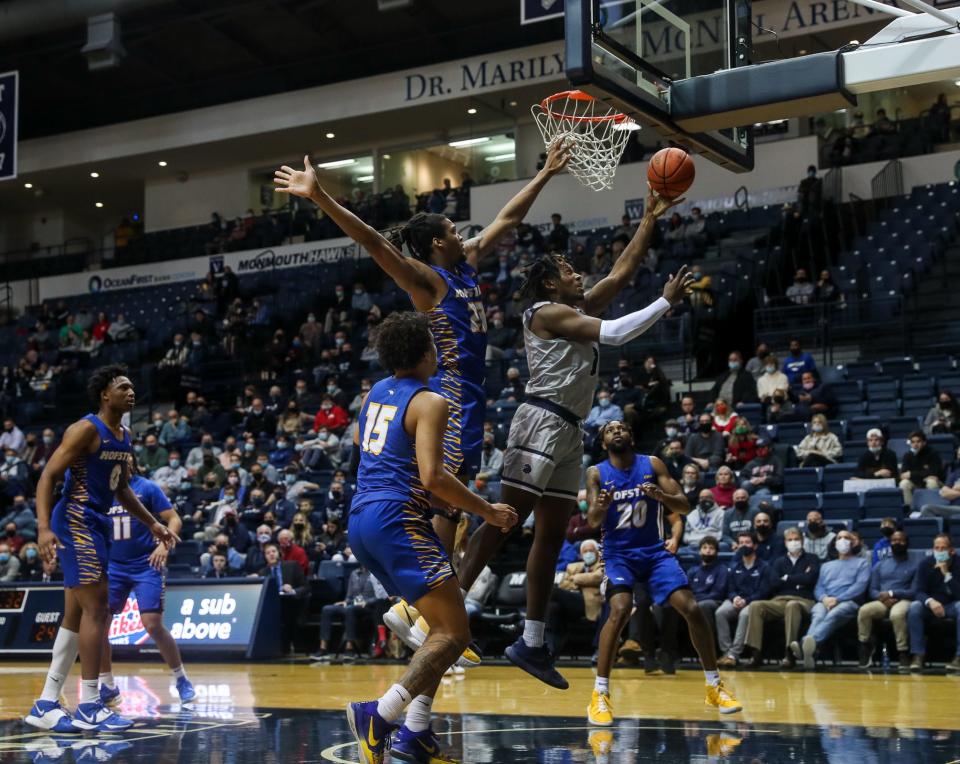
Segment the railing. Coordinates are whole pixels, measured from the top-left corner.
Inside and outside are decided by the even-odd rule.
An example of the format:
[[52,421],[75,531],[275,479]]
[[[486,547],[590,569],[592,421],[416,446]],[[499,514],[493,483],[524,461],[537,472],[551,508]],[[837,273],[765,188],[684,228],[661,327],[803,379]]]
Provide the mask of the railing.
[[871,180],[871,187],[874,204],[882,204],[891,197],[898,197],[904,194],[902,163],[895,159],[887,163]]
[[825,363],[832,363],[834,345],[845,342],[868,343],[872,337],[883,341],[888,348],[892,346],[905,354],[908,350],[907,330],[901,294],[875,298],[803,305],[785,305],[757,309],[754,313],[754,331],[757,341],[765,341],[774,346],[784,346],[789,338],[798,337],[805,345],[823,348]]

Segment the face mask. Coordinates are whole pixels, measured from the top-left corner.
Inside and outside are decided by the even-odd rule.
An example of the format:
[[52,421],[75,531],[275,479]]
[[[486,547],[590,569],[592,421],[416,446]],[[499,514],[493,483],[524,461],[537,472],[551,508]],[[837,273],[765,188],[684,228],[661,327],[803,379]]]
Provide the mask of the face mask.
[[718,556],[712,552],[707,554],[701,554],[701,559],[704,565],[710,565],[716,562]]
[[192,483],[188,481],[180,483],[180,488],[181,492],[189,492],[192,488]]
[[598,399],[598,404],[601,408],[605,408],[610,406],[610,399],[606,398],[601,398],[603,399]]
[[949,401],[940,401],[938,406],[942,409],[948,409],[949,407]]
[[261,507],[264,503],[264,497],[253,497],[251,500],[252,505],[256,507]]
[[748,430],[747,426],[739,425],[733,429],[735,433],[740,435],[747,434]]
[[268,543],[271,539],[271,535],[268,533],[262,533],[257,536],[258,542],[262,544]]
[[767,536],[771,530],[771,526],[767,525],[756,525],[754,529],[758,536],[763,537]]
[[750,558],[754,556],[755,552],[755,548],[751,546],[742,545],[739,550],[741,557],[746,558]]
[[813,532],[818,532],[824,528],[824,524],[818,521],[814,521],[807,524],[808,529]]
[[800,356],[802,351],[798,348],[795,349],[791,347],[790,352],[792,356]]
[[301,443],[295,443],[294,448],[295,452],[302,452],[305,446]]
[[771,365],[765,366],[765,370],[767,374],[772,374],[776,373],[776,367]]
[[702,272],[698,271],[693,271],[692,274],[691,274],[695,282],[701,280],[702,276]]
[[4,564],[8,562],[10,558],[10,554],[8,553],[0,553],[0,564]]
[[306,525],[303,521],[299,521],[293,524],[295,528],[302,528]]
[[317,438],[322,441],[327,441],[329,438],[329,433],[327,432],[320,432],[322,433],[318,433]]
[[749,502],[741,500],[734,503],[734,508],[741,512],[746,511],[749,507]]
[[8,465],[12,465],[17,461],[17,457],[15,456],[6,456],[6,462]]
[[292,474],[287,474],[284,478],[286,484],[291,485],[296,482],[296,475]]
[[950,554],[948,550],[942,551],[934,551],[933,556],[937,564],[949,562],[950,558]]
[[43,439],[43,443],[46,445],[51,445],[55,439],[51,436],[44,436]]
[[279,441],[278,440],[277,445],[278,450],[284,450],[286,449],[288,445],[286,441]]
[[698,427],[699,431],[702,433],[709,433],[712,429],[712,424],[709,422],[701,422]]
[[802,542],[795,539],[793,539],[786,542],[786,548],[788,552],[792,554],[796,554],[800,552],[802,548]]
[[155,452],[157,450],[158,446],[157,444],[152,444],[154,445],[148,445],[147,444],[146,449],[151,452]]
[[251,443],[245,443],[244,446],[244,451],[248,453],[253,452],[255,449],[255,444]]
[[666,436],[670,438],[676,437],[678,433],[677,428],[673,427],[669,427],[665,429]]
[[815,388],[815,382],[803,382],[802,385],[803,389],[809,391]]
[[740,363],[736,361],[732,361],[728,363],[728,365],[729,369],[734,371],[739,370],[740,366]]
[[237,485],[239,481],[239,478],[235,476],[232,476],[228,478],[228,483],[231,485]]
[[919,449],[916,448],[911,446],[909,450],[911,454],[915,455],[918,454],[919,450]]
[[591,566],[595,564],[597,560],[597,553],[590,551],[583,553],[583,560],[586,566]]
[[266,469],[268,465],[268,461],[266,461],[261,460],[256,463],[263,469]]
[[715,406],[715,413],[720,416],[724,416],[728,410],[726,404],[719,404]]
[[836,545],[837,552],[842,555],[848,554],[851,551],[852,543],[849,539],[843,538],[837,540]]
[[895,531],[895,528],[887,526],[881,528],[881,532],[884,537],[889,538],[892,536]]
[[711,501],[701,501],[698,506],[702,512],[709,512],[713,510],[715,503]]
[[309,315],[308,318],[308,322],[312,323],[316,321],[316,317],[313,315]]
[[178,459],[171,459],[169,462],[169,466],[173,469],[175,469],[179,468],[180,462]]
[[822,424],[816,423],[818,424],[813,424],[811,427],[812,432],[818,433],[823,431],[824,428]]
[[894,557],[903,557],[907,556],[907,546],[903,544],[891,544],[891,551]]
[[216,480],[209,480],[205,482],[205,486],[207,489],[211,489],[215,488],[216,484]]
[[32,561],[37,558],[37,550],[33,548],[30,548],[25,551],[25,555],[26,559]]
[[882,447],[878,446],[872,446],[868,447],[869,452],[874,455],[878,455],[882,450]]
[[581,513],[586,513],[588,510],[588,502],[584,500],[583,500],[579,502],[579,509]]

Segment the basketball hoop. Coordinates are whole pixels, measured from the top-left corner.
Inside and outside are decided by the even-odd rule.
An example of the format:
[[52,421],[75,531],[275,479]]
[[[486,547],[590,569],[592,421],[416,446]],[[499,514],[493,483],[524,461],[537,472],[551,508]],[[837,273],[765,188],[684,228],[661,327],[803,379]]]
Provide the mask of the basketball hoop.
[[567,168],[582,184],[596,191],[611,189],[616,169],[631,133],[641,128],[633,119],[611,108],[584,92],[573,90],[554,94],[530,108],[547,147],[559,139],[569,139],[571,158]]

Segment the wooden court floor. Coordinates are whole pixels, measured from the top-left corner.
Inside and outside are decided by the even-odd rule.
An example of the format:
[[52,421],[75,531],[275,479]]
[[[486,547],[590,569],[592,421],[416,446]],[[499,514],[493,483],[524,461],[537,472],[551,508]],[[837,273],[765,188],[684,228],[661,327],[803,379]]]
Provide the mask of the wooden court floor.
[[[745,708],[741,714],[723,717],[703,704],[703,679],[700,671],[680,670],[676,676],[647,678],[636,669],[614,670],[612,692],[617,725],[609,731],[588,728],[584,715],[594,678],[590,668],[565,668],[571,687],[566,691],[553,690],[510,666],[482,666],[459,677],[445,679],[435,705],[438,732],[462,762],[588,762],[624,764],[642,761],[845,762],[960,762],[960,678],[934,675],[830,673],[729,672],[725,678]],[[196,703],[180,708],[167,671],[157,662],[118,663],[115,670],[124,698],[121,711],[138,719],[135,727],[123,735],[50,737],[19,722],[42,687],[46,664],[7,661],[0,665],[0,761],[97,761],[225,764],[235,761],[356,762],[342,713],[346,701],[379,697],[404,671],[401,665],[328,665],[301,663],[195,664],[186,667],[199,693]],[[71,677],[66,693],[69,704],[75,703],[79,681]],[[220,745],[224,758],[210,753]]]

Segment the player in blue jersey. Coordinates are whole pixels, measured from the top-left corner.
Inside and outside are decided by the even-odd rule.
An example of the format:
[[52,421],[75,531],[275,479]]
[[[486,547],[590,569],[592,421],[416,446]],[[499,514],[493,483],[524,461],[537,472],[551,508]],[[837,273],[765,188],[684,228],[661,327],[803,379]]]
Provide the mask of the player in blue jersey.
[[[163,544],[158,544],[150,529],[142,523],[134,521],[127,509],[118,503],[110,508],[109,517],[112,535],[109,566],[109,607],[112,614],[121,613],[131,591],[136,595],[141,622],[172,672],[181,702],[186,703],[195,699],[196,693],[183,668],[180,652],[174,639],[163,623],[165,572],[169,549]],[[182,521],[161,488],[156,484],[135,473],[130,482],[130,487],[145,508],[174,534],[179,534],[182,527]],[[114,705],[119,702],[120,693],[113,676],[109,635],[105,634],[100,673],[100,697],[106,705]]]
[[[449,402],[449,422],[444,434],[444,457],[447,469],[465,481],[475,476],[480,467],[486,395],[484,388],[487,339],[486,316],[475,274],[481,258],[493,251],[500,238],[520,224],[546,183],[568,165],[570,148],[560,140],[549,148],[543,169],[502,209],[493,222],[476,237],[464,242],[454,223],[443,215],[420,213],[385,237],[337,203],[320,185],[313,167],[305,155],[303,172],[284,165],[275,174],[276,191],[311,199],[389,275],[409,295],[415,308],[428,316],[438,351],[438,370],[430,379],[430,387]],[[424,623],[418,621],[416,611],[402,601],[389,610],[383,620],[410,648],[417,649],[425,637]],[[433,508],[433,524],[448,554],[452,551],[460,509],[437,501]],[[463,665],[475,665],[480,659],[468,651]],[[406,248],[413,257],[403,255]]]
[[673,514],[688,514],[690,507],[684,494],[659,458],[635,453],[630,428],[615,419],[604,426],[599,434],[609,458],[587,471],[588,521],[591,526],[601,528],[601,548],[605,577],[602,589],[609,603],[609,617],[601,632],[596,681],[588,713],[589,724],[606,726],[614,724],[609,689],[610,672],[619,637],[631,614],[634,586],[645,585],[656,604],[669,604],[685,618],[706,676],[706,703],[727,715],[743,709],[720,680],[712,630],[689,588],[688,579],[674,555],[665,549],[664,509]]
[[[65,613],[54,643],[50,670],[42,693],[24,721],[36,727],[61,732],[96,729],[110,731],[126,729],[134,723],[107,709],[99,698],[98,681],[103,640],[109,621],[107,569],[111,534],[108,513],[116,498],[134,518],[145,524],[159,541],[170,548],[180,539],[164,525],[156,520],[137,498],[128,483],[132,450],[129,433],[121,424],[121,417],[135,407],[135,391],[122,366],[112,365],[95,370],[88,383],[88,394],[98,411],[71,425],[44,469],[37,486],[38,542],[42,558],[50,564],[59,556],[65,584]],[[60,690],[79,651],[82,678],[80,702],[73,717],[59,704]],[[55,485],[63,479],[62,497],[54,504]]]
[[[470,641],[469,622],[459,584],[443,545],[430,523],[431,495],[479,516],[506,532],[516,524],[517,515],[509,505],[490,504],[467,489],[444,465],[443,442],[450,404],[427,386],[437,367],[437,352],[426,315],[408,312],[391,314],[383,323],[376,341],[380,362],[393,375],[373,385],[360,411],[356,441],[361,457],[349,524],[351,549],[391,595],[401,596],[416,607],[430,626],[429,635],[414,655],[406,672],[379,701],[348,704],[347,718],[358,744],[361,762],[382,763],[389,736],[398,729],[391,751],[391,759],[429,764],[446,764],[429,722],[432,701],[443,674]],[[396,723],[406,708],[406,717],[399,731]]]

